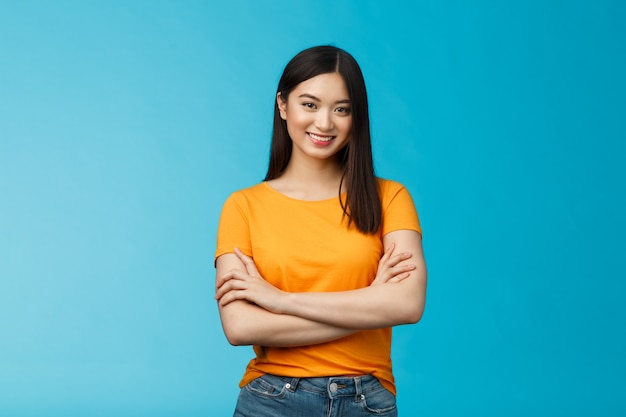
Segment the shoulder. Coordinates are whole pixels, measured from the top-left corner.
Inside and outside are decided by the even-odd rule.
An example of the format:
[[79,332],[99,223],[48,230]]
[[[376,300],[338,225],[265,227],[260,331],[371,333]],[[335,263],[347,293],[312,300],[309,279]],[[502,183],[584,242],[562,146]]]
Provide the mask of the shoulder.
[[268,189],[267,185],[263,182],[235,191],[231,193],[227,199],[227,201],[243,202],[253,200],[260,198],[267,198],[268,194]]
[[232,192],[225,200],[222,207],[222,213],[237,211],[243,214],[250,212],[251,208],[255,206],[255,202],[259,201],[263,198],[262,195],[266,187],[263,183],[259,183],[252,186]]
[[409,193],[405,186],[399,182],[387,179],[381,178],[377,178],[381,201],[383,206],[391,200],[400,193],[404,193],[409,194]]
[[381,200],[383,211],[383,225],[382,234],[384,235],[390,232],[398,230],[414,230],[421,234],[421,229],[419,220],[413,200],[407,188],[401,183],[394,181],[382,179],[378,179]]
[[227,198],[224,204],[224,208],[231,208],[235,207],[242,211],[249,212],[259,212],[265,210],[270,210],[283,202],[282,195],[274,190],[265,182],[261,182],[249,187],[232,192]]
[[388,189],[395,190],[405,188],[404,185],[399,182],[392,180],[379,177],[376,178],[376,179],[381,190],[390,190]]

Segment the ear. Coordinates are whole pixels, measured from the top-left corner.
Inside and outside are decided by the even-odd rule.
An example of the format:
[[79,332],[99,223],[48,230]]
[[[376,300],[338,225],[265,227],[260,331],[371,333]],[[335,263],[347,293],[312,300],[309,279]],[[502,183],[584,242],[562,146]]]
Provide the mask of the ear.
[[278,92],[276,98],[280,116],[283,120],[286,120],[287,112],[287,105],[286,100],[284,100],[280,92]]

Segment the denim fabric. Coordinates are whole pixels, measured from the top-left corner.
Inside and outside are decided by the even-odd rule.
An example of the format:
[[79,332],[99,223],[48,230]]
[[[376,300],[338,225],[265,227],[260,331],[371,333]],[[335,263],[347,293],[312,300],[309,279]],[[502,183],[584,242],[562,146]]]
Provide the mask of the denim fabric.
[[396,400],[395,396],[381,385],[374,376],[350,377],[296,378],[277,376],[266,374],[252,381],[240,390],[234,417],[279,417],[283,416],[296,417],[357,417],[366,416],[397,417]]

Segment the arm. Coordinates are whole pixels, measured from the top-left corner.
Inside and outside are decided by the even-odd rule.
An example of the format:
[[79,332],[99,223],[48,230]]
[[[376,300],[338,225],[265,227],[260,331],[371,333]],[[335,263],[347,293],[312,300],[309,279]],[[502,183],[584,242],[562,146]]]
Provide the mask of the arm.
[[[245,300],[236,300],[225,305],[218,304],[223,329],[229,342],[234,345],[256,345],[285,347],[309,345],[335,340],[353,333],[355,331],[291,315],[276,314]],[[246,271],[246,267],[236,254],[229,253],[219,257],[216,263],[217,277],[221,277],[229,271]]]
[[[216,296],[222,308],[233,302],[250,301],[267,310],[277,314],[306,319],[338,328],[358,330],[373,329],[408,323],[415,323],[421,318],[425,304],[426,270],[420,236],[417,232],[408,230],[398,230],[384,235],[383,242],[385,250],[376,279],[370,287],[349,291],[316,293],[288,293],[277,290],[259,276],[256,277],[236,271],[219,276],[217,285],[218,289]],[[250,270],[251,259],[238,252],[238,256]],[[394,248],[398,249],[399,254],[391,256]],[[410,256],[412,263],[407,263]]]
[[[365,288],[350,291],[327,293],[288,293],[281,307],[281,313],[298,316],[340,327],[363,330],[374,329],[402,324],[415,323],[421,319],[425,304],[426,280],[426,267],[423,254],[420,235],[416,231],[398,230],[384,235],[383,242],[386,251],[392,244],[400,251],[412,254],[410,262],[415,267],[407,273],[408,277],[400,276],[389,281],[384,285],[372,285]],[[404,260],[398,266],[409,266],[408,261]]]

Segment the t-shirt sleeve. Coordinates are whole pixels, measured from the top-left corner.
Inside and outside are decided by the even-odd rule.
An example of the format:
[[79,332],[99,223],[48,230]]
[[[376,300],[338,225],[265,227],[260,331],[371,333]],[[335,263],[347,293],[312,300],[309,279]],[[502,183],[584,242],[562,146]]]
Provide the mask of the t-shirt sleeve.
[[411,196],[407,189],[401,184],[392,181],[388,181],[381,188],[381,194],[383,205],[383,220],[382,235],[398,230],[414,230],[421,234],[422,232],[417,212]]
[[243,252],[249,255],[251,254],[251,249],[248,207],[246,203],[245,197],[238,193],[233,193],[224,203],[220,217],[218,227],[215,259],[226,253],[233,253],[236,246]]

